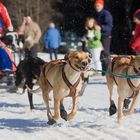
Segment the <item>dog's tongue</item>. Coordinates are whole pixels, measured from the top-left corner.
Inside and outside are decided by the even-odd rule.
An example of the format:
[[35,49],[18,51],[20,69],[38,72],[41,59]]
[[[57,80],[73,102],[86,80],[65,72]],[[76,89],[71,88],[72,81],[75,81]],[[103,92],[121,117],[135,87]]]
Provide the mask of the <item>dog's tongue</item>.
[[88,67],[81,67],[81,71],[83,71],[87,70]]

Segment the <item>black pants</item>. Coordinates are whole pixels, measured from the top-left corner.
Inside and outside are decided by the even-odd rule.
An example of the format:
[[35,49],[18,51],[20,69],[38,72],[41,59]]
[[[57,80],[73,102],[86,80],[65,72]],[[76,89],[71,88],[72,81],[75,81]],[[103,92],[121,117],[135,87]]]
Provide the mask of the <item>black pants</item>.
[[[101,52],[101,56],[100,57],[102,65],[102,70],[107,71],[109,63],[111,62],[110,55],[110,51],[111,37],[109,36],[105,37],[102,37],[102,41],[101,39],[103,46],[104,50]],[[102,73],[102,75],[105,75],[105,73]]]
[[49,49],[50,59],[51,60],[53,60],[53,56],[52,56],[54,52],[55,59],[58,59],[58,49],[56,48],[57,49],[51,48]]

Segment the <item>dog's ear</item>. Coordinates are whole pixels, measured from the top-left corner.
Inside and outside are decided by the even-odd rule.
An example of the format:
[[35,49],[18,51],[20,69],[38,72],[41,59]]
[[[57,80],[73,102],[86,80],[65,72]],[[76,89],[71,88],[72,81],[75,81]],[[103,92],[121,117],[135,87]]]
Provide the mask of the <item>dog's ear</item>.
[[69,58],[70,52],[67,52],[64,57],[65,60],[69,60]]
[[136,56],[132,55],[131,54],[130,59],[131,59],[130,64],[132,67],[134,65],[134,61]]

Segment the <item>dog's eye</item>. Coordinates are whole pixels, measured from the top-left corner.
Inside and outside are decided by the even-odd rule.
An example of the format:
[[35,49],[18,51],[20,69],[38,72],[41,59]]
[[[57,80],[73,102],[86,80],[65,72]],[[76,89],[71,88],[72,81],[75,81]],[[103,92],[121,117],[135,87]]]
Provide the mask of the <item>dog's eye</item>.
[[75,59],[79,60],[79,57],[77,56],[76,55]]

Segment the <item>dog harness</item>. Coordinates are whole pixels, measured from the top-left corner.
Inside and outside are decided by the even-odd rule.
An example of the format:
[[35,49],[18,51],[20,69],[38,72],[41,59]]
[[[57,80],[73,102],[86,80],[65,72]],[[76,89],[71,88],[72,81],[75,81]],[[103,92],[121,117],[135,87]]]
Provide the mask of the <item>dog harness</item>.
[[[127,78],[127,81],[130,88],[131,88],[133,92],[131,96],[127,98],[134,98],[136,95],[137,97],[137,95],[139,92],[140,88],[140,84],[136,87],[132,82],[130,78]],[[134,71],[136,74],[140,73],[134,66]],[[113,71],[113,66],[114,68],[115,61],[113,61],[112,64],[112,73]],[[113,76],[113,78],[117,86],[118,86],[118,84],[115,78],[115,76]],[[128,70],[127,68],[126,74],[128,74]]]
[[[57,59],[59,60],[55,60],[51,61],[44,66],[42,70],[44,78],[45,77],[46,77],[49,72],[54,66],[60,64],[64,64],[62,65],[66,64],[66,61],[63,59]],[[45,72],[45,68],[50,65],[53,66],[49,69],[48,70],[46,74]],[[46,80],[52,88],[53,88],[53,87],[47,78]]]
[[63,65],[62,71],[62,75],[63,79],[68,87],[69,87],[70,91],[70,96],[71,96],[75,95],[76,91],[76,87],[77,87],[80,81],[80,76],[78,79],[74,84],[71,84],[67,78],[65,73],[64,70],[64,66],[66,65]]
[[[128,84],[132,90],[133,92],[132,96],[128,98],[134,98],[139,92],[140,88],[140,84],[136,87],[132,82],[130,78],[127,79]],[[134,71],[136,74],[140,73],[134,66]],[[127,71],[127,73],[128,73],[128,72]]]
[[[43,70],[43,76],[45,77],[53,67],[53,66],[57,65],[62,65],[62,77],[64,81],[70,90],[70,96],[73,96],[76,92],[76,88],[78,85],[80,81],[80,76],[78,79],[74,84],[71,84],[67,78],[65,72],[64,73],[64,68],[66,64],[66,63],[65,59],[60,59],[58,60],[54,60],[48,63],[47,64],[47,65],[45,65],[45,67],[44,67],[43,68],[42,72]],[[46,67],[47,67],[49,65],[53,65],[52,66],[50,69],[49,68],[46,74],[45,73],[45,68]],[[46,79],[50,86],[53,88],[53,87],[50,82]],[[72,68],[75,70],[73,67]]]

